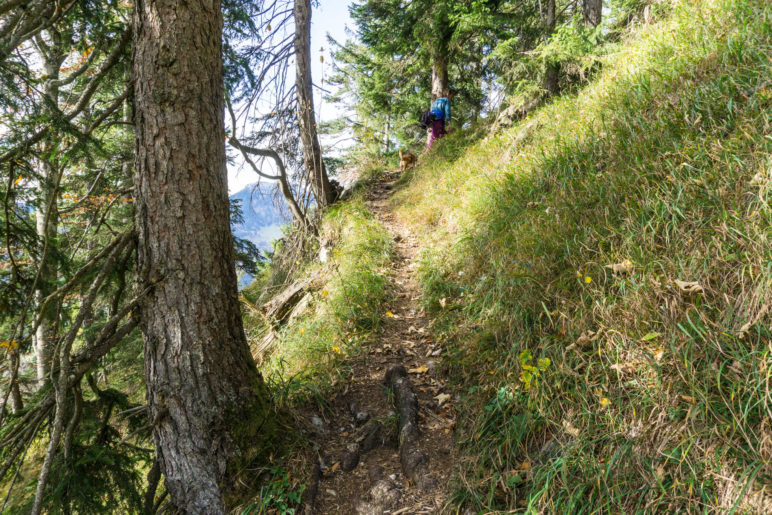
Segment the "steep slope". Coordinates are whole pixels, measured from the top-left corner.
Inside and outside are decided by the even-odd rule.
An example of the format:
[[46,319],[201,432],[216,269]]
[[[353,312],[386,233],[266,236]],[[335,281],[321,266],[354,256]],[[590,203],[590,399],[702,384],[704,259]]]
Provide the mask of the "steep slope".
[[557,100],[508,131],[464,148],[471,134],[448,136],[405,182],[395,204],[400,219],[425,241],[421,269],[424,307],[435,316],[435,334],[453,349],[444,359],[462,393],[460,442],[465,457],[453,501],[474,511],[511,510],[561,513],[579,510],[613,512],[729,511],[768,512],[772,509],[772,396],[770,392],[772,297],[772,115],[772,4],[762,0],[673,1],[662,21],[640,28],[606,56],[596,80],[576,96]]

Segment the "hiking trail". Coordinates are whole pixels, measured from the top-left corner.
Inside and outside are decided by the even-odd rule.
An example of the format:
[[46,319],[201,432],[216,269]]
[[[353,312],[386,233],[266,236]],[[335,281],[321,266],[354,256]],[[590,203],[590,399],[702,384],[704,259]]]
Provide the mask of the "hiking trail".
[[394,215],[389,198],[400,175],[400,171],[385,171],[365,193],[366,204],[375,217],[391,234],[394,244],[394,253],[389,274],[388,299],[383,307],[384,321],[375,341],[359,356],[353,359],[350,380],[330,403],[332,413],[325,413],[326,423],[317,418],[314,425],[319,427],[317,444],[320,457],[314,501],[306,513],[323,514],[341,513],[406,515],[411,514],[438,513],[443,506],[455,463],[454,429],[456,417],[439,365],[444,349],[432,339],[429,321],[418,304],[420,293],[416,278],[419,243]]

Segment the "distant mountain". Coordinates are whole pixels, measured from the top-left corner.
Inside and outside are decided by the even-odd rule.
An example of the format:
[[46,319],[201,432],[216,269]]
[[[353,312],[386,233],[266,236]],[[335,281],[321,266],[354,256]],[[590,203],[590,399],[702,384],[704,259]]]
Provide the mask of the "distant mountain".
[[[231,226],[234,236],[253,242],[262,251],[271,250],[272,241],[281,237],[281,226],[289,222],[281,213],[274,203],[272,195],[276,185],[255,183],[247,186],[238,192],[230,196],[230,200],[239,200],[244,220],[241,224]],[[247,274],[241,274],[239,281],[239,287],[246,287],[253,278]]]

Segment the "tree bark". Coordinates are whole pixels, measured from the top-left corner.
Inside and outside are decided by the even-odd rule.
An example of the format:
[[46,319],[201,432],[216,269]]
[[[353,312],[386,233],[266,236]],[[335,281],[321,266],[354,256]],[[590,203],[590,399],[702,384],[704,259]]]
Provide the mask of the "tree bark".
[[223,70],[221,54],[223,20],[220,0],[137,0],[135,13],[134,72],[136,130],[135,181],[138,273],[145,286],[155,286],[140,306],[145,344],[145,374],[150,417],[156,453],[172,501],[183,513],[222,514],[237,500],[233,498],[237,472],[253,459],[270,426],[268,392],[247,347],[238,301],[234,251],[230,232],[225,153]]
[[[560,64],[547,62],[543,82],[543,88],[545,92],[545,97],[549,97],[558,94],[559,90],[560,68]],[[544,15],[545,36],[548,40],[555,30],[556,20],[556,5],[555,0],[547,0],[546,5],[546,11]]]
[[[36,331],[34,341],[34,349],[36,360],[38,387],[43,387],[48,380],[53,347],[56,336],[55,322],[57,309],[53,302],[41,308],[42,301],[55,290],[58,268],[54,259],[58,229],[58,208],[56,200],[60,170],[51,160],[56,156],[49,156],[52,146],[49,138],[42,145],[38,166],[40,181],[38,207],[35,212],[37,237],[40,244],[38,265],[40,272],[34,296],[35,304],[40,316],[40,323]],[[50,45],[46,46],[42,39],[38,40],[46,78],[43,94],[43,113],[47,116],[54,116],[59,103],[59,84],[60,68],[66,55],[61,50],[61,35],[54,29],[48,31]]]
[[431,99],[432,103],[438,98],[444,96],[448,89],[448,64],[447,55],[442,48],[437,50],[432,63],[432,84]]
[[601,24],[602,16],[602,0],[583,0],[583,18],[585,25],[594,28]]
[[304,162],[316,201],[319,206],[324,207],[333,203],[335,199],[335,193],[329,181],[323,160],[315,121],[310,60],[310,33],[311,5],[310,0],[295,0],[294,9],[295,28],[296,32],[294,43],[297,68],[296,79],[296,86],[298,102],[298,114]]

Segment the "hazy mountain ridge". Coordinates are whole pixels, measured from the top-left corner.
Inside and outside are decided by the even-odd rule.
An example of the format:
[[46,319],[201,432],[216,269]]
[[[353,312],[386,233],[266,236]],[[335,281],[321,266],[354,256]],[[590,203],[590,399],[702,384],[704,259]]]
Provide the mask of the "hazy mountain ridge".
[[230,196],[230,200],[239,200],[244,222],[231,226],[234,236],[251,241],[262,250],[270,250],[272,241],[281,236],[281,226],[289,221],[281,212],[274,202],[271,196],[274,185],[255,183]]
[[[243,222],[238,224],[232,224],[232,232],[234,236],[252,242],[263,252],[271,250],[273,241],[281,237],[281,226],[288,222],[272,199],[274,184],[252,183],[229,197],[231,201],[238,200],[242,212]],[[253,277],[249,274],[239,271],[239,289],[251,284]]]

